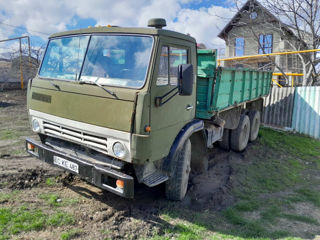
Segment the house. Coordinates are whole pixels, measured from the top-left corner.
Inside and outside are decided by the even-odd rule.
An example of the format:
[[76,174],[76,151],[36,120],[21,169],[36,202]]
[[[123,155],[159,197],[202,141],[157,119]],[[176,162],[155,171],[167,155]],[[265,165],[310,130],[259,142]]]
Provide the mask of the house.
[[[221,31],[218,36],[224,40],[226,45],[225,54],[225,58],[229,58],[250,55],[258,55],[253,58],[247,58],[229,61],[224,61],[223,65],[227,67],[239,67],[269,70],[273,70],[275,74],[274,79],[278,80],[281,85],[292,85],[294,79],[294,86],[302,83],[302,76],[288,76],[289,75],[300,75],[304,72],[302,61],[298,54],[292,54],[261,57],[259,55],[271,53],[293,51],[307,49],[307,43],[298,39],[295,34],[295,30],[291,27],[283,22],[264,7],[257,0],[248,0],[225,27]],[[282,73],[289,73],[286,79]]]

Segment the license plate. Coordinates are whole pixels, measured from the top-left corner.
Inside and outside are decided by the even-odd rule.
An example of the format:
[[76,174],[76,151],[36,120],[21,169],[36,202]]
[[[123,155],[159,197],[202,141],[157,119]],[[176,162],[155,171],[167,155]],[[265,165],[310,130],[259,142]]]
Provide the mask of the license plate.
[[54,164],[62,167],[74,172],[79,173],[79,168],[78,164],[74,163],[70,161],[57,156],[54,156],[53,159],[54,161],[53,162]]

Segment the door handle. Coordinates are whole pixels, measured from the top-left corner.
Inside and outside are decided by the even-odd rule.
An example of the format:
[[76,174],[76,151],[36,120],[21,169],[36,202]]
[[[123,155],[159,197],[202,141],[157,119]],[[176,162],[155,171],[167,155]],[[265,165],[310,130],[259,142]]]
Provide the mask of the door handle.
[[193,106],[188,104],[186,107],[187,112],[188,111],[194,108],[193,107]]

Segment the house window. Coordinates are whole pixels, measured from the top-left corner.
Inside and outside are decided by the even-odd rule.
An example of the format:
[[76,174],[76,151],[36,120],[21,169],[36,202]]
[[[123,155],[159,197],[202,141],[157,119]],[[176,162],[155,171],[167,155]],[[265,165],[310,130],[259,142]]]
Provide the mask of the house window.
[[255,20],[257,17],[257,12],[251,12],[250,15],[250,19]]
[[272,34],[268,34],[264,35],[261,34],[259,37],[259,54],[263,54],[272,53],[272,46],[273,38]]
[[236,38],[235,41],[235,56],[243,56],[244,54],[244,38]]

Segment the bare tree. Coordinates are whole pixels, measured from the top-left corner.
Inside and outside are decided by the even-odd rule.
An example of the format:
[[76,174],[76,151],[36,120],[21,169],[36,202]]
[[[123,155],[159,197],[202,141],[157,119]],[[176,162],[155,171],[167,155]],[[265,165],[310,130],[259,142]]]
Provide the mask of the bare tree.
[[[319,0],[259,0],[249,0],[244,3],[243,0],[234,0],[234,6],[238,11],[226,26],[225,26],[218,36],[226,41],[226,56],[230,57],[237,56],[237,39],[242,39],[242,47],[240,42],[239,46],[242,52],[239,56],[244,55],[254,55],[273,52],[294,51],[318,49],[320,44],[319,35],[320,16]],[[273,68],[278,72],[282,73],[288,84],[290,82],[285,72],[298,73],[303,73],[303,80],[300,76],[299,84],[306,85],[320,84],[320,78],[319,74],[320,68],[320,52],[309,53],[291,54],[291,55],[259,57],[247,59],[236,60],[228,64],[230,66],[242,66],[258,68],[267,66]],[[265,45],[261,41],[261,37],[271,35],[272,48],[265,52]]]
[[[255,0],[248,0],[244,6],[248,6],[244,9],[239,7],[242,2],[235,0],[235,4],[238,8],[239,13],[242,18],[245,15],[249,16],[259,10],[259,20],[248,17],[246,21],[240,21],[236,19],[232,24],[238,27],[244,27],[250,34],[258,44],[259,49],[263,49],[261,53],[265,53],[260,41],[258,32],[260,33],[275,32],[280,35],[281,41],[285,43],[291,51],[307,50],[318,49],[320,44],[319,32],[320,30],[320,11],[319,0],[262,0],[259,2]],[[320,79],[319,75],[320,55],[316,52],[307,53],[299,53],[297,58],[299,59],[298,64],[301,65],[301,70],[304,75],[303,78],[302,85],[315,85]],[[269,61],[273,63],[276,69],[286,77],[285,72],[286,70],[280,60],[280,57],[276,58],[268,57]],[[260,29],[257,32],[257,25]],[[274,60],[278,58],[278,62]]]
[[[320,40],[320,11],[319,0],[264,0],[266,8],[277,16],[289,27],[290,27],[298,41],[292,42],[288,35],[284,34],[283,35],[289,45],[295,50],[308,49],[319,49]],[[320,61],[320,57],[317,55],[317,51],[312,53],[302,54],[298,54],[299,57],[303,66],[304,79],[303,80],[303,85],[314,85],[319,77],[319,72],[316,68]]]

